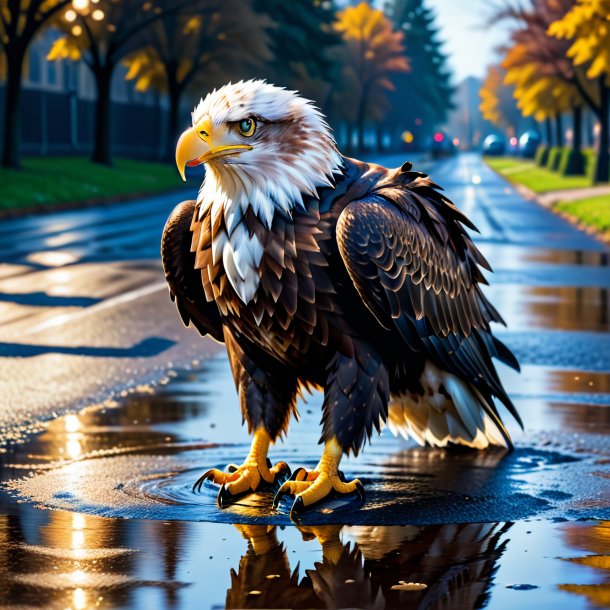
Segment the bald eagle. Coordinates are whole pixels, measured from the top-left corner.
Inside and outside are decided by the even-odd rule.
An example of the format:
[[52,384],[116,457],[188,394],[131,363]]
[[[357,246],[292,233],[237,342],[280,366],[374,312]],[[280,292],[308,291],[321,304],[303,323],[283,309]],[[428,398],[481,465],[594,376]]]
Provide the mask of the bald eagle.
[[314,471],[298,468],[280,487],[275,500],[286,494],[294,496],[292,511],[297,513],[332,494],[365,494],[360,480],[346,481],[338,467],[343,454],[358,453],[372,433],[385,425],[422,445],[443,446],[458,444],[480,449],[493,445],[510,446],[511,441],[495,404],[497,398],[522,423],[498,376],[492,357],[518,369],[514,355],[491,332],[490,323],[503,321],[481,290],[488,264],[463,227],[477,230],[425,174],[413,171],[410,162],[395,170],[341,156],[321,111],[297,93],[256,80],[225,85],[201,100],[192,113],[192,126],[179,137],[175,159],[184,180],[185,167],[206,164],[206,173],[196,201],[185,201],[176,207],[166,223],[162,240],[162,259],[169,288],[183,321],[226,345],[243,417],[252,436],[251,450],[241,466],[208,470],[194,486],[208,479],[219,485],[218,504],[224,507],[237,497],[290,475],[284,461],[272,466],[267,458],[268,446],[286,433],[291,415],[297,416],[296,399],[301,387],[322,389],[324,393],[321,421],[322,457]]

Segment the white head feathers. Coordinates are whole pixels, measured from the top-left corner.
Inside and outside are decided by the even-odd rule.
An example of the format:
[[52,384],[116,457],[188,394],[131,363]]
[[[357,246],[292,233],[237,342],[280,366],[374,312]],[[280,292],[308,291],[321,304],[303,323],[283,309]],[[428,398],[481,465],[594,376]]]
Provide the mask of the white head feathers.
[[[213,129],[223,130],[230,126],[232,143],[248,143],[253,149],[238,154],[215,158],[208,162],[204,181],[199,193],[200,215],[211,212],[213,227],[219,214],[224,215],[224,227],[220,234],[212,236],[215,262],[222,259],[229,280],[243,302],[248,303],[253,297],[259,285],[258,266],[264,250],[255,235],[250,235],[242,219],[249,206],[269,230],[276,212],[291,217],[294,210],[303,206],[303,195],[316,195],[316,188],[332,185],[332,174],[340,172],[341,160],[329,127],[320,111],[309,101],[299,96],[296,92],[277,87],[260,80],[249,80],[227,85],[210,93],[196,107],[193,113],[193,126],[197,125],[205,116],[209,117]],[[239,122],[252,118],[256,128],[252,136],[244,140],[234,128]]]

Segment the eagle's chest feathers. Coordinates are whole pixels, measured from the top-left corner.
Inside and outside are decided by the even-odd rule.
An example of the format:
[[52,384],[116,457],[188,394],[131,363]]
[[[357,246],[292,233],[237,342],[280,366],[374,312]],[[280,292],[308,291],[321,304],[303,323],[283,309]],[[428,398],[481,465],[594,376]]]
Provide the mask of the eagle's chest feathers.
[[332,309],[328,301],[334,292],[330,281],[326,275],[327,261],[319,244],[330,236],[329,224],[320,218],[318,200],[308,197],[306,206],[292,217],[272,209],[269,225],[264,215],[273,202],[242,203],[228,202],[221,208],[216,198],[208,207],[201,200],[193,224],[193,248],[196,252],[196,267],[201,269],[202,282],[207,299],[216,302],[225,320],[244,334],[263,342],[269,342],[273,351],[286,349],[287,345],[277,346],[277,341],[305,348],[304,342],[308,342],[315,328],[323,327],[320,336],[323,340],[328,334],[327,323],[321,319],[320,305],[328,311]]

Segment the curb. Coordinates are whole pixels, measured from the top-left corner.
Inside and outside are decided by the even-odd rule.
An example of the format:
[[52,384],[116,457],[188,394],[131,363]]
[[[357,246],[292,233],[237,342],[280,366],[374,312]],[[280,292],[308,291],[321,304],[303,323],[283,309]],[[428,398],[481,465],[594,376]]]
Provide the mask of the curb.
[[606,245],[610,243],[610,231],[602,232],[591,226],[584,223],[578,218],[570,214],[556,209],[556,204],[564,200],[557,196],[561,191],[549,191],[542,193],[536,193],[524,185],[510,181],[507,177],[494,169],[489,164],[485,163],[488,168],[512,186],[518,194],[527,200],[532,201],[562,218],[568,221],[578,229],[594,237]]

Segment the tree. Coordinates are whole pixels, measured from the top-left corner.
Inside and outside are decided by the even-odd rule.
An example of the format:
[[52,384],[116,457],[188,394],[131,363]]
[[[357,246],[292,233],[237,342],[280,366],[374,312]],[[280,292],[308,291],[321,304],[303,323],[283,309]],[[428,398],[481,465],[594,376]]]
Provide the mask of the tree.
[[254,12],[248,0],[209,0],[195,11],[189,7],[156,21],[142,32],[142,47],[129,55],[125,61],[129,68],[127,79],[136,79],[136,90],[143,91],[153,88],[167,93],[169,98],[168,143],[167,156],[171,157],[178,132],[178,120],[180,100],[186,90],[199,84],[207,88],[228,81],[232,73],[241,78],[249,67],[260,66],[262,62],[271,60],[266,29],[274,26],[269,18]]
[[357,128],[359,150],[364,149],[365,122],[369,119],[379,121],[390,107],[385,92],[394,90],[394,86],[388,75],[392,73],[406,72],[410,67],[404,53],[404,34],[399,31],[394,31],[390,20],[379,10],[373,8],[365,1],[354,7],[348,7],[338,13],[335,28],[341,35],[345,44],[341,51],[343,58],[343,66],[340,104],[348,117],[354,121]]
[[411,131],[420,142],[427,135],[431,136],[436,129],[447,120],[448,114],[453,107],[452,100],[454,89],[451,83],[451,73],[447,65],[447,56],[443,53],[434,11],[425,6],[425,0],[394,0],[389,12],[396,28],[406,33],[406,50],[411,68],[409,72],[396,75],[393,79],[397,90],[392,96],[392,111],[389,118],[400,134],[405,130]]
[[333,52],[342,43],[340,35],[333,28],[335,16],[333,1],[299,0],[254,0],[254,10],[268,16],[276,25],[271,38],[271,48],[273,58],[262,71],[263,75],[276,84],[299,90],[304,96],[316,101],[328,114],[332,114],[329,98],[332,88],[339,75],[338,66],[333,60]]
[[111,111],[110,96],[112,79],[116,66],[126,55],[142,45],[142,32],[158,20],[168,17],[185,6],[187,2],[159,0],[154,4],[151,0],[147,0],[142,4],[142,0],[108,0],[74,0],[71,7],[63,13],[56,23],[66,35],[54,43],[48,56],[49,60],[83,60],[92,73],[96,84],[96,100],[93,162],[107,165],[111,164],[110,138],[111,130]]
[[3,53],[2,61],[6,75],[2,167],[16,168],[20,167],[20,101],[23,66],[27,51],[33,39],[43,26],[52,19],[72,1],[70,0],[0,0],[0,42]]
[[516,126],[519,116],[519,112],[516,106],[513,96],[513,88],[505,85],[504,81],[506,74],[504,70],[501,66],[493,65],[488,67],[487,72],[479,93],[481,98],[480,109],[484,119],[490,122],[504,130],[512,133],[516,133]]
[[594,177],[595,182],[608,182],[610,175],[610,142],[609,123],[610,95],[610,32],[608,19],[610,14],[610,0],[578,0],[577,4],[563,17],[550,25],[548,31],[549,35],[572,42],[566,54],[575,66],[585,66],[588,79],[596,82],[598,93],[598,104],[589,104],[597,116],[600,124],[600,130],[597,160]]

